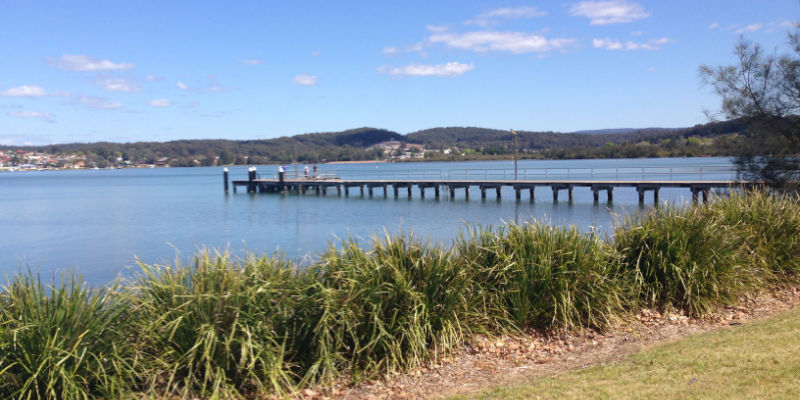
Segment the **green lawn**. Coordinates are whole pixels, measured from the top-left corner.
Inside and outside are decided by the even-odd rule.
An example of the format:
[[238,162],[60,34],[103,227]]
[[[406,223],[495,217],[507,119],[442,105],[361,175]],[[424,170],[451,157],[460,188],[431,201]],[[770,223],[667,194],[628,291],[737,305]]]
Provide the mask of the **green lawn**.
[[729,327],[660,345],[634,355],[619,363],[594,366],[587,369],[534,378],[522,385],[496,387],[476,395],[457,397],[461,398],[494,399],[602,398],[646,399],[679,398],[724,399],[800,399],[800,308],[776,316],[764,321]]

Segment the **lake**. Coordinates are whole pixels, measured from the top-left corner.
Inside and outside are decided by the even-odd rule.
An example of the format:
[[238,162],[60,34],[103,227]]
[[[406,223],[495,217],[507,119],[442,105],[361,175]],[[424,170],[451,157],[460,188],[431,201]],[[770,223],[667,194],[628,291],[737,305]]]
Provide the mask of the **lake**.
[[[475,188],[468,200],[461,189],[452,200],[445,189],[437,200],[431,192],[422,200],[415,188],[410,200],[402,189],[399,199],[376,188],[375,197],[361,196],[356,188],[348,197],[339,197],[333,189],[325,195],[223,193],[222,167],[178,168],[0,172],[0,270],[12,276],[20,267],[38,269],[46,280],[56,271],[73,266],[89,283],[101,285],[129,272],[137,258],[147,263],[172,263],[176,257],[186,261],[199,248],[228,249],[234,254],[283,252],[292,258],[310,260],[341,238],[354,237],[368,244],[373,234],[413,232],[419,238],[448,244],[465,225],[498,225],[506,221],[526,222],[534,219],[577,226],[584,231],[610,232],[616,220],[639,209],[637,192],[632,188],[615,189],[613,204],[606,204],[604,191],[595,206],[589,188],[576,188],[571,205],[563,192],[558,203],[554,202],[550,188],[537,188],[535,201],[530,201],[526,192],[518,202],[510,188],[504,189],[502,199],[496,199],[492,189],[483,201]],[[675,159],[519,161],[520,174],[580,177],[621,174],[626,179],[635,179],[641,167],[661,168],[665,179],[680,171],[694,171],[694,166],[703,166],[708,171],[732,165],[727,158],[683,158]],[[319,172],[345,177],[394,176],[423,176],[432,179],[445,176],[478,178],[482,175],[513,179],[512,161],[421,163],[320,164]],[[662,189],[660,200],[685,205],[692,199],[689,189]],[[231,179],[247,179],[247,167],[231,167]],[[730,172],[705,173],[704,179],[732,179]],[[258,166],[260,176],[273,176],[278,166]],[[692,179],[694,172],[675,177],[675,179]],[[647,194],[646,205],[652,206],[652,193]]]

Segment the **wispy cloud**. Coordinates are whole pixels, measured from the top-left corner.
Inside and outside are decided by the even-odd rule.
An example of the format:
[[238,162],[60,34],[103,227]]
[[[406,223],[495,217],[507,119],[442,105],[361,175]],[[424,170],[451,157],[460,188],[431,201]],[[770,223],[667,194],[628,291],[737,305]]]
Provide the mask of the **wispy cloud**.
[[505,51],[517,54],[533,52],[543,53],[558,49],[563,49],[576,43],[577,39],[565,38],[547,39],[546,37],[536,34],[517,32],[478,31],[463,33],[435,33],[428,38],[431,43],[441,43],[447,45],[448,47],[479,52],[498,51]]
[[156,82],[162,80],[162,78],[158,76],[148,74],[148,75],[145,76],[145,79],[149,82]]
[[751,32],[755,32],[760,30],[764,27],[762,23],[753,23],[755,24],[750,24],[735,30],[735,33],[740,34]]
[[404,52],[418,52],[424,49],[424,43],[418,43],[416,44],[407,46],[399,47],[387,47],[382,50],[382,54],[389,55]]
[[530,18],[547,15],[547,13],[533,6],[524,6],[520,7],[509,7],[496,9],[482,13],[470,20],[466,21],[466,25],[476,25],[484,27],[496,24],[503,19],[509,19]]
[[431,32],[444,32],[448,30],[448,26],[446,25],[428,25],[427,24],[426,29]]
[[129,63],[117,63],[107,60],[97,59],[82,55],[63,55],[57,59],[51,60],[50,64],[55,67],[58,68],[71,71],[118,71],[127,70],[135,68],[135,64]]
[[317,77],[313,75],[304,74],[300,74],[295,76],[292,80],[294,83],[305,86],[313,86],[317,84]]
[[160,99],[155,99],[151,100],[148,104],[151,106],[156,107],[168,107],[172,105],[171,101],[167,99],[163,98],[158,98]]
[[205,86],[191,86],[187,84],[182,81],[177,81],[176,85],[180,90],[189,91],[197,93],[210,93],[221,92],[225,90],[218,82],[216,75],[212,74],[206,76],[206,81]]
[[124,78],[106,78],[96,80],[95,83],[100,86],[109,91],[124,92],[140,92],[141,88],[139,85]]
[[663,45],[670,42],[670,38],[662,37],[664,38],[650,40],[646,42],[641,42],[625,41],[627,42],[616,41],[609,38],[597,39],[598,38],[593,39],[593,46],[596,48],[602,48],[608,50],[658,50]]
[[707,26],[708,31],[709,30],[713,30],[716,29],[720,27],[719,23],[715,22],[714,22]]
[[20,118],[26,118],[41,119],[48,122],[54,122],[53,115],[49,113],[44,112],[28,111],[13,111],[6,114],[9,116]]
[[610,1],[582,1],[573,5],[570,9],[570,14],[574,16],[582,16],[591,19],[590,25],[605,25],[617,23],[626,23],[649,17],[651,14],[645,11],[643,7],[637,3],[631,2],[624,0],[612,0]]
[[22,86],[8,89],[0,93],[0,95],[4,96],[17,97],[38,97],[48,95],[45,89],[39,86],[33,85],[26,85]]
[[75,102],[88,108],[97,109],[117,109],[122,107],[122,104],[118,102],[109,100],[103,98],[83,95],[81,95],[76,97]]
[[474,64],[465,64],[457,62],[448,62],[450,63],[433,65],[425,64],[413,64],[401,67],[385,66],[378,67],[379,72],[392,76],[401,78],[406,77],[427,77],[431,76],[436,77],[458,77],[474,69]]
[[240,63],[250,65],[259,65],[263,64],[263,61],[259,59],[242,59],[241,58]]

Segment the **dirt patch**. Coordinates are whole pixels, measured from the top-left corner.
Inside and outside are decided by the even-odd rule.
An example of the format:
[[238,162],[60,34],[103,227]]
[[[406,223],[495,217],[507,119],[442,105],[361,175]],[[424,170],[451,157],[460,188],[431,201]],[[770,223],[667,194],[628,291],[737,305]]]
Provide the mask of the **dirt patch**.
[[374,381],[353,386],[339,385],[329,390],[303,390],[298,397],[304,399],[344,399],[363,400],[386,399],[433,399],[479,391],[493,386],[520,383],[536,376],[548,376],[593,365],[618,361],[637,351],[654,344],[678,339],[686,336],[768,317],[800,305],[800,287],[790,287],[772,293],[742,299],[739,305],[725,308],[702,319],[692,318],[680,313],[662,313],[652,310],[644,310],[630,317],[604,332],[587,331],[580,334],[551,332],[529,331],[519,335],[498,337],[476,336],[457,354],[420,369],[401,374],[391,374]]

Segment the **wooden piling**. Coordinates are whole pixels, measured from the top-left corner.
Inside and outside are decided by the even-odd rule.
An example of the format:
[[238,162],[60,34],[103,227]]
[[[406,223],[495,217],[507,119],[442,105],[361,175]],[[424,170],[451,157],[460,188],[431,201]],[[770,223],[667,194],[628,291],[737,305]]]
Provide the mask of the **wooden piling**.
[[229,172],[227,167],[226,166],[223,170],[224,191],[226,193],[230,192],[229,191]]

